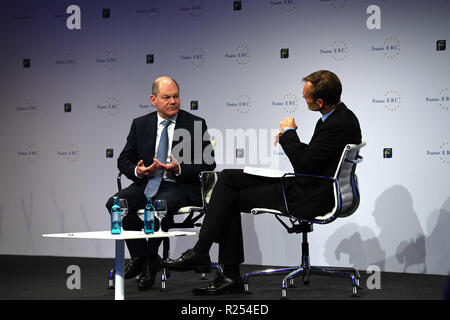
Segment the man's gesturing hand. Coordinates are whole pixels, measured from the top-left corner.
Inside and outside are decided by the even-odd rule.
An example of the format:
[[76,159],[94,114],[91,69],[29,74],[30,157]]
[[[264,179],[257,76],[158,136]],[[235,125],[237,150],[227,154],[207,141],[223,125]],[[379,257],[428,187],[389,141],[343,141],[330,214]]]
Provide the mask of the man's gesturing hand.
[[155,162],[158,167],[159,168],[166,171],[171,171],[177,174],[180,172],[180,167],[178,162],[171,154],[170,156],[170,162],[166,164],[161,163],[158,159],[154,158],[154,163],[155,165]]
[[295,122],[294,117],[286,117],[285,119],[280,122],[280,127],[282,131],[286,128],[288,128],[288,127],[297,129],[298,128]]
[[143,160],[140,160],[137,165],[136,172],[139,177],[146,176],[153,174],[157,171],[158,167],[156,163],[155,162],[151,165],[149,167],[145,167]]

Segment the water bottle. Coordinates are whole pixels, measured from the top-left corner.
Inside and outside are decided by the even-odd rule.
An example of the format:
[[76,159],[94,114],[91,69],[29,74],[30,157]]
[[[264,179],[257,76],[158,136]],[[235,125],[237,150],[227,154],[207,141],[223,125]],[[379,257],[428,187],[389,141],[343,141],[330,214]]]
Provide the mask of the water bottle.
[[144,212],[144,233],[147,234],[153,234],[154,232],[154,215],[155,209],[152,203],[152,198],[148,197],[147,198],[147,203]]
[[116,197],[114,197],[114,203],[111,210],[111,233],[114,234],[120,234],[121,232],[121,209],[119,203],[119,199]]

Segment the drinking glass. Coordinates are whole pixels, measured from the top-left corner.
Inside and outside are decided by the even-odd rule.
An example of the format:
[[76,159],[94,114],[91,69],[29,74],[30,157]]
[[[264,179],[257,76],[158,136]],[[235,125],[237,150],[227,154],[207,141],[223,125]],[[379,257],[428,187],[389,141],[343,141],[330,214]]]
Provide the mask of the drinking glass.
[[159,221],[159,228],[158,232],[162,232],[161,223],[162,223],[162,219],[166,216],[167,212],[167,205],[166,200],[155,200],[154,204],[155,212],[155,216]]

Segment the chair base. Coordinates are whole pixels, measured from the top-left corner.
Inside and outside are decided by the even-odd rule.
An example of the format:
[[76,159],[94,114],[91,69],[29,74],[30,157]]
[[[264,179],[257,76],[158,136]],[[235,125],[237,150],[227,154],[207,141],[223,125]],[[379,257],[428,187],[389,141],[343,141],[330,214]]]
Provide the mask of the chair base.
[[251,272],[246,274],[244,278],[244,293],[249,295],[249,278],[255,276],[281,275],[288,274],[282,279],[281,292],[281,299],[287,299],[287,288],[294,288],[294,278],[302,276],[304,285],[309,285],[310,277],[312,275],[318,275],[352,279],[351,280],[352,288],[352,297],[357,297],[358,289],[362,289],[359,285],[360,276],[358,271],[354,268],[319,266],[304,265],[297,266],[295,267],[288,267],[280,269],[268,269]]

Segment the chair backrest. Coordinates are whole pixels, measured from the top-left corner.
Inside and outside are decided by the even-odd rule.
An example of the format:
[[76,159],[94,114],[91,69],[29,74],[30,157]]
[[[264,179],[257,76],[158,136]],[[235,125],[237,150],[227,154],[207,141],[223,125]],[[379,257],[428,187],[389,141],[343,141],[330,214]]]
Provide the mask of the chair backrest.
[[219,172],[213,171],[205,171],[200,173],[200,176],[202,191],[203,208],[207,208],[209,204],[209,202],[211,198],[212,192],[217,181],[218,180]]
[[360,198],[357,177],[355,173],[357,164],[361,162],[362,158],[359,154],[360,149],[366,145],[366,141],[357,145],[353,144],[349,144],[345,146],[343,151],[334,176],[335,181],[333,190],[334,194],[335,204],[334,208],[328,213],[322,216],[317,217],[311,222],[324,224],[332,221],[339,217],[346,217],[355,212],[359,205]]
[[[202,171],[199,176],[202,190],[201,191],[202,195],[203,207],[205,209],[208,207],[209,203],[212,193],[214,187],[217,181],[220,172],[216,171]],[[216,144],[216,140],[211,138],[210,142],[213,150],[215,150]]]

